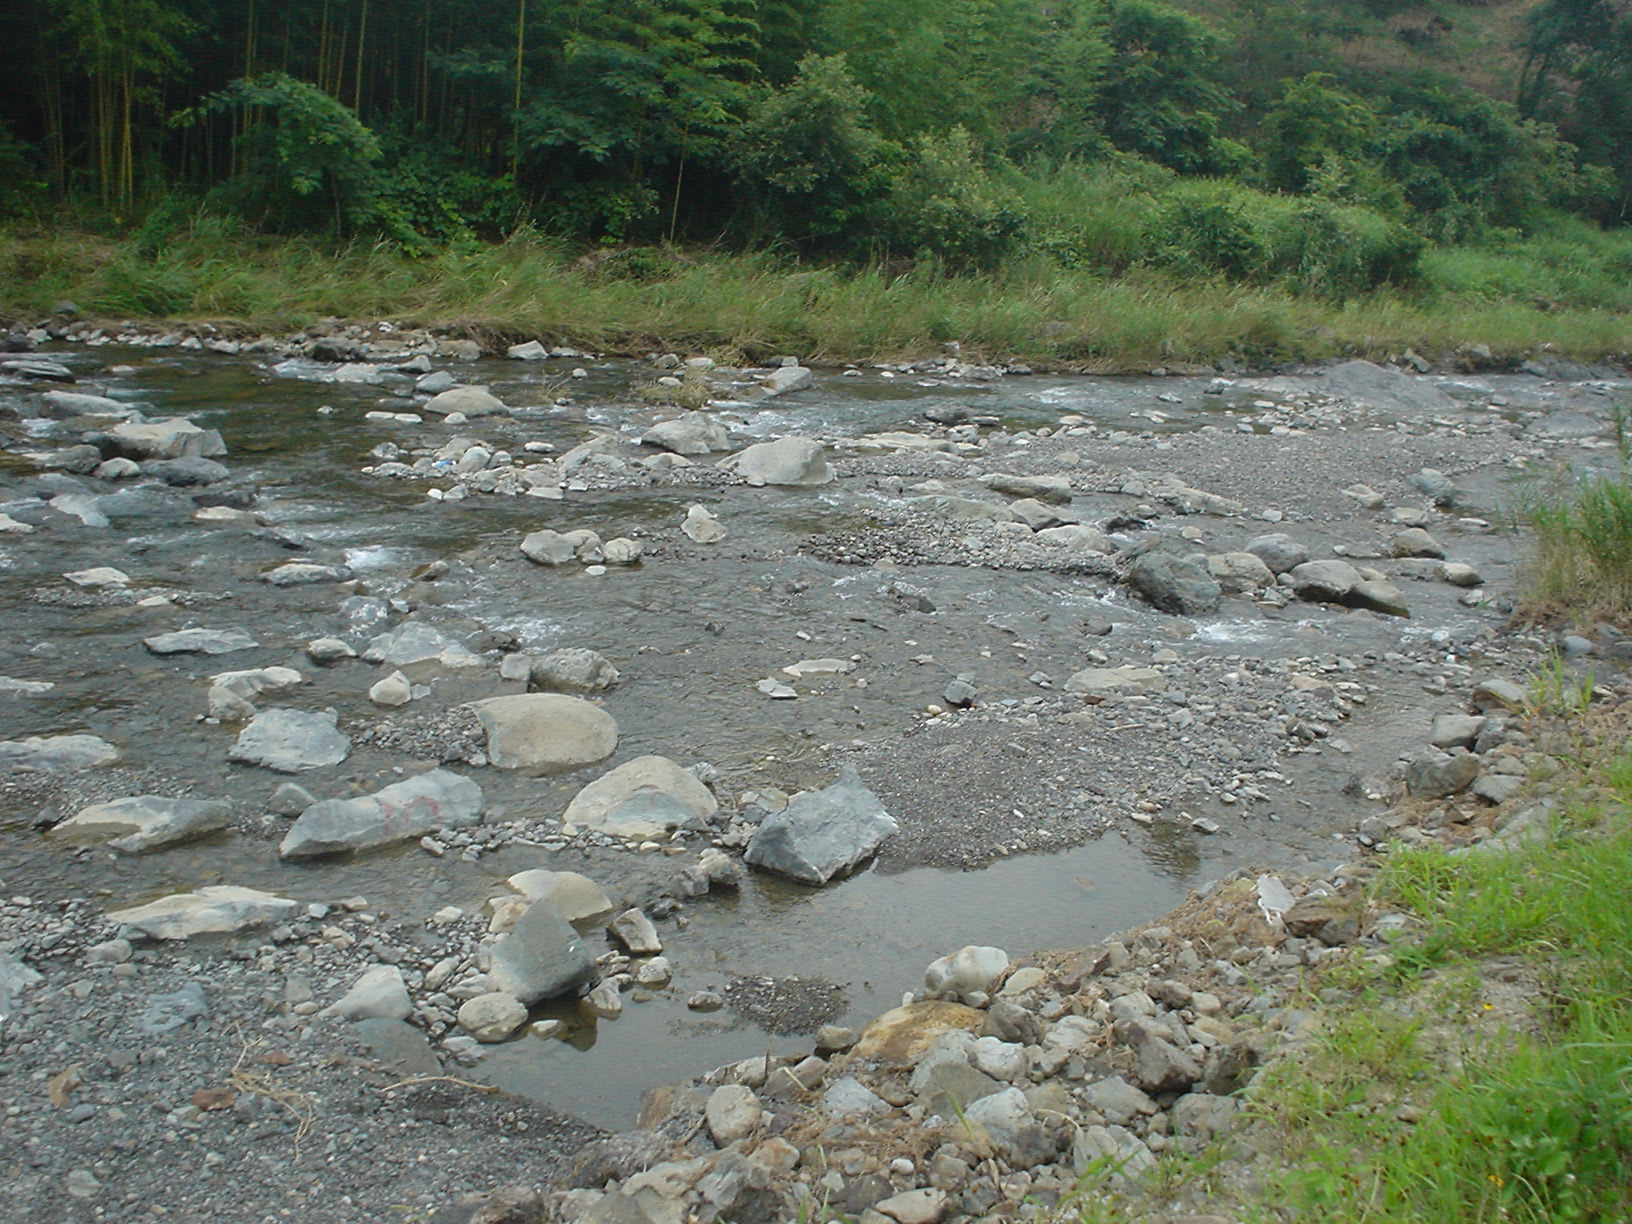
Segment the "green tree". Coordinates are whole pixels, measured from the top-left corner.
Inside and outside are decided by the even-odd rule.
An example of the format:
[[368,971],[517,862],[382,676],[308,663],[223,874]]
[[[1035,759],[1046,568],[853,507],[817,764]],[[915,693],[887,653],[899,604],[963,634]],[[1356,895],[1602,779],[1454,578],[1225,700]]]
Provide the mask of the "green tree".
[[1291,192],[1306,192],[1320,167],[1335,156],[1362,162],[1369,159],[1379,120],[1371,106],[1363,99],[1338,86],[1330,73],[1311,73],[1296,81],[1287,82],[1280,99],[1264,120],[1266,146],[1263,151],[1266,175],[1271,186]]
[[1632,206],[1632,10],[1614,0],[1544,0],[1527,18],[1526,57],[1518,89],[1518,106],[1525,117],[1555,121],[1565,138],[1576,144],[1584,161],[1609,167],[1618,187],[1599,209],[1604,218],[1624,223]]
[[867,120],[869,93],[851,77],[843,56],[811,56],[800,61],[795,78],[783,88],[761,92],[735,137],[734,160],[757,200],[752,233],[774,228],[805,249],[830,250],[857,249],[873,238],[889,182],[887,145]]
[[1215,77],[1224,40],[1197,18],[1149,0],[1111,0],[1105,34],[1110,49],[1098,109],[1105,132],[1116,147],[1145,156],[1184,173],[1227,173],[1243,165],[1246,151],[1221,137],[1221,119],[1237,106]]
[[160,85],[183,66],[180,42],[194,27],[174,5],[160,0],[58,0],[49,8],[54,23],[47,31],[59,45],[72,71],[88,82],[91,100],[88,134],[94,153],[95,177],[104,202],[119,208],[127,207],[135,198],[139,141],[150,130],[143,114],[158,101]]
[[280,73],[270,73],[236,82],[176,116],[175,123],[187,126],[213,114],[248,114],[252,122],[239,139],[246,158],[246,169],[231,193],[241,210],[262,224],[291,229],[329,227],[337,237],[376,225],[410,238],[383,204],[375,164],[382,153],[377,138],[347,106],[315,86]]

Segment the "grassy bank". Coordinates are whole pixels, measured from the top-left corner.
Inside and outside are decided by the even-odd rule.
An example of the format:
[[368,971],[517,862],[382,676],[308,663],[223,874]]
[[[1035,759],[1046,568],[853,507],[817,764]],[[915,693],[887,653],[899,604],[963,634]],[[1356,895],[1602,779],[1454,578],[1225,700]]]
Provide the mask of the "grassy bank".
[[1136,368],[1175,362],[1304,360],[1343,354],[1381,358],[1410,349],[1442,357],[1481,344],[1506,361],[1548,351],[1595,361],[1632,352],[1632,279],[1615,271],[1632,265],[1632,240],[1594,238],[1428,253],[1426,288],[1410,292],[1386,290],[1337,302],[1276,287],[1189,280],[1137,266],[1113,277],[1038,257],[983,275],[946,276],[922,265],[912,270],[803,266],[772,256],[641,250],[580,255],[527,235],[499,245],[413,257],[388,246],[327,249],[309,242],[256,239],[205,219],[150,250],[137,238],[113,240],[70,232],[0,234],[0,313],[15,319],[38,319],[65,298],[96,319],[230,321],[260,331],[293,331],[323,316],[459,326],[493,334],[568,339],[606,351],[639,351],[655,346],[736,350],[748,356],[790,351],[824,362],[928,355],[955,339],[972,355],[1092,369]]
[[1512,848],[1466,854],[1424,849],[1393,854],[1374,886],[1373,903],[1410,916],[1413,925],[1392,954],[1355,967],[1366,979],[1354,1002],[1326,1014],[1326,1034],[1312,1056],[1284,1065],[1258,1095],[1258,1107],[1287,1138],[1288,1169],[1273,1187],[1285,1208],[1263,1210],[1261,1219],[1310,1218],[1295,1213],[1313,1209],[1332,1224],[1370,1222],[1621,1221],[1632,1217],[1632,896],[1625,883],[1632,857],[1632,754],[1625,748],[1627,709],[1587,709],[1584,701],[1568,712],[1558,711],[1572,799],[1553,829]]

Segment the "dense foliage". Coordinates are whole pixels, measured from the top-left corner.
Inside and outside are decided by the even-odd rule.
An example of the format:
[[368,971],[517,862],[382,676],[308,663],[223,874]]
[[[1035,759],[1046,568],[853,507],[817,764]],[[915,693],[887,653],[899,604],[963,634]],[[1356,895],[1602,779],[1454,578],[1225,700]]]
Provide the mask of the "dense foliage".
[[[1632,19],[1612,0],[1541,0],[1513,35],[1490,35],[1491,5],[1475,0],[1189,0],[1188,7],[1148,0],[7,0],[0,20],[0,215],[94,207],[155,243],[201,204],[272,232],[384,237],[413,250],[502,237],[524,227],[585,244],[720,243],[853,259],[931,258],[953,269],[1039,252],[1073,266],[1116,270],[1134,262],[1336,295],[1415,278],[1423,245],[1534,233],[1562,210],[1618,224],[1632,195]],[[1487,80],[1470,84],[1448,51],[1437,71],[1420,46],[1450,31],[1473,35]],[[1411,46],[1399,62],[1349,53],[1359,36]]]

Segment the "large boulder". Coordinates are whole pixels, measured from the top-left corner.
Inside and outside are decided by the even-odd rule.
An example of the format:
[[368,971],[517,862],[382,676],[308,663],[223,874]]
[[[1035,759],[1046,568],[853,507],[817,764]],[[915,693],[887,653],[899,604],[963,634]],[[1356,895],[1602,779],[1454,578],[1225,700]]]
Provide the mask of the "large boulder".
[[482,386],[461,386],[440,392],[422,406],[423,411],[438,416],[448,416],[460,414],[469,419],[508,414],[509,408]]
[[499,768],[524,770],[538,774],[562,773],[604,760],[617,749],[618,725],[607,712],[582,699],[558,694],[515,694],[481,700],[470,704],[487,732],[487,750],[490,763]]
[[797,487],[812,487],[830,483],[835,477],[826,461],[821,443],[813,439],[801,437],[787,437],[774,441],[755,444],[718,463],[721,469],[732,472],[751,484]]
[[337,713],[332,710],[317,712],[275,707],[256,714],[245,727],[228,753],[229,760],[266,767],[275,771],[292,773],[340,763],[350,754],[350,740],[337,729]]
[[1218,610],[1222,590],[1204,565],[1165,547],[1155,547],[1136,557],[1126,569],[1127,583],[1153,606],[1171,614],[1187,616],[1209,613]]
[[713,794],[695,776],[667,758],[651,755],[638,757],[614,769],[582,788],[571,802],[562,817],[564,823],[627,838],[652,838],[678,825],[707,820],[719,809]]
[[140,852],[196,838],[225,827],[231,812],[230,805],[223,801],[178,799],[154,795],[141,795],[118,799],[84,808],[51,831],[71,838],[97,841],[106,840],[116,849],[127,852]]
[[532,904],[509,932],[495,942],[491,953],[490,985],[528,1005],[572,991],[595,979],[595,961],[577,932],[555,906],[545,899]]
[[619,683],[620,673],[601,653],[585,648],[559,648],[532,662],[528,675],[528,687],[530,691],[576,694],[608,691]]
[[782,811],[766,818],[748,845],[744,860],[753,866],[814,885],[823,885],[871,856],[898,825],[853,769],[847,767],[833,785],[821,791],[797,794]]
[[731,444],[726,429],[718,420],[700,413],[657,423],[642,435],[641,443],[661,448],[680,455],[693,456],[730,450]]
[[192,457],[213,458],[226,454],[225,445],[218,431],[205,429],[184,418],[171,418],[162,420],[123,423],[94,438],[95,443],[107,453],[137,460]]
[[388,786],[373,794],[350,799],[334,799],[317,802],[301,813],[280,844],[279,853],[283,859],[294,860],[375,847],[422,836],[440,829],[471,825],[480,822],[483,794],[475,782],[450,771],[439,769]]

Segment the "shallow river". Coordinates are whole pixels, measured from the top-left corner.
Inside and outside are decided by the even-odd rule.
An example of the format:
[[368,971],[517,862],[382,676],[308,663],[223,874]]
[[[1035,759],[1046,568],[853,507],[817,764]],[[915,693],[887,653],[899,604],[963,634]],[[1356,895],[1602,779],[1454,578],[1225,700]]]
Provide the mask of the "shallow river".
[[[915,752],[911,733],[957,674],[1021,709],[1037,672],[1060,678],[1084,664],[1083,616],[1113,621],[1118,662],[1175,643],[1168,621],[1099,577],[940,565],[839,565],[799,549],[812,536],[866,516],[892,493],[865,479],[805,490],[716,485],[567,490],[562,501],[493,496],[433,502],[424,483],[363,475],[372,447],[468,434],[520,454],[529,441],[563,452],[600,433],[634,443],[656,414],[629,389],[653,377],[645,365],[596,361],[579,381],[517,361],[484,361],[457,369],[461,381],[486,384],[518,413],[457,427],[365,422],[366,410],[413,411],[411,379],[335,384],[322,365],[110,347],[55,352],[91,390],[221,431],[235,482],[260,494],[254,508],[283,534],[195,523],[184,489],[128,498],[101,528],[40,507],[41,476],[18,453],[75,441],[62,422],[8,423],[11,455],[0,451],[0,508],[39,525],[34,534],[0,537],[0,676],[55,683],[47,694],[0,697],[0,739],[85,729],[121,747],[120,767],[201,796],[233,799],[241,819],[235,832],[135,859],[78,851],[36,831],[37,810],[3,813],[7,891],[105,896],[111,906],[222,881],[316,902],[362,894],[377,914],[418,923],[445,904],[476,908],[512,873],[535,865],[586,871],[614,895],[639,900],[675,865],[660,853],[555,851],[515,843],[471,862],[410,847],[299,867],[277,861],[275,833],[254,831],[279,776],[225,760],[236,728],[203,722],[206,676],[222,670],[287,664],[309,678],[284,704],[340,710],[342,728],[385,718],[364,696],[380,672],[368,663],[312,667],[303,644],[331,634],[359,646],[412,611],[460,641],[487,630],[508,633],[528,652],[583,645],[608,655],[624,679],[605,700],[623,735],[613,764],[647,752],[714,766],[722,799],[756,787],[811,788],[833,780],[835,753]],[[494,1049],[478,1073],[606,1126],[628,1126],[644,1089],[765,1047],[808,1048],[808,1037],[766,1035],[734,1012],[690,1013],[685,997],[742,976],[819,978],[843,988],[839,1018],[862,1019],[896,1003],[932,958],[971,942],[1016,952],[1083,944],[1163,912],[1201,882],[1244,864],[1344,857],[1332,836],[1355,812],[1330,769],[1304,819],[1211,839],[1163,826],[1124,825],[1064,852],[1007,857],[975,872],[891,862],[819,891],[755,876],[740,893],[690,902],[684,930],[662,926],[676,973],[674,989],[596,1026],[576,1021],[566,1040],[521,1039]],[[959,407],[997,420],[1010,437],[1076,416],[1146,447],[1158,469],[1163,439],[1209,426],[1256,433],[1241,395],[1206,395],[1207,380],[1022,377],[959,384],[869,371],[771,401],[723,405],[741,442],[801,432],[834,440],[885,430],[925,431],[924,412]],[[1200,624],[1187,649],[1272,658],[1327,650],[1388,651],[1406,635],[1464,631],[1481,620],[1444,591],[1425,620],[1346,622],[1340,639],[1322,622],[1243,603]],[[535,568],[516,552],[521,535],[545,526],[644,538],[645,564],[601,573]],[[553,816],[594,771],[547,781],[455,766],[480,780],[492,817]],[[138,598],[148,589],[193,593],[187,605],[40,599],[65,589],[64,572],[105,564],[126,571]],[[249,630],[261,646],[217,659],[148,654],[143,637],[192,625]],[[377,790],[407,758],[360,745],[346,763],[299,779],[318,796]],[[853,658],[854,673],[785,702],[767,700],[754,685],[799,658]],[[275,591],[256,575],[289,558],[348,565],[367,598],[322,585]],[[447,677],[399,717],[514,689],[489,668]],[[691,503],[707,505],[732,533],[720,546],[692,547],[675,529]],[[1358,736],[1347,769],[1388,763],[1398,745]],[[1080,496],[1074,508],[1089,523],[1126,509],[1128,497]],[[934,604],[934,616],[908,611],[890,589],[903,582]],[[0,400],[30,403],[37,386],[0,386]],[[415,583],[416,569],[445,560],[447,577]],[[1500,566],[1503,544],[1479,543],[1483,561]]]

